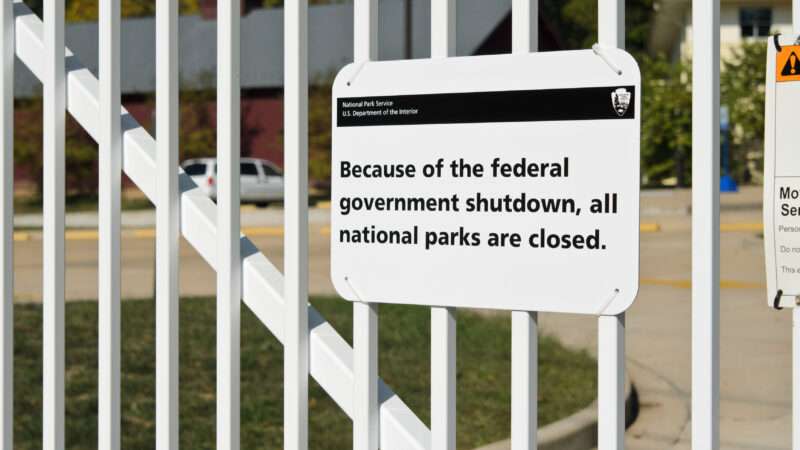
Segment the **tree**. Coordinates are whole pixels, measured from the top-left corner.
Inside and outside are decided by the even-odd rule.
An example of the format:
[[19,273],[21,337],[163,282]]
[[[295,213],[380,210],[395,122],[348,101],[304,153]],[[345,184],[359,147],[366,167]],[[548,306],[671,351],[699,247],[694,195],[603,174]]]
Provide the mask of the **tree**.
[[179,129],[180,155],[181,160],[197,157],[215,156],[216,129],[214,122],[214,108],[215,92],[211,90],[193,90],[191,91],[182,91],[180,95],[180,125]]
[[326,185],[330,182],[331,172],[331,100],[332,78],[313,84],[309,92],[309,176],[313,181]]
[[[68,21],[77,22],[98,21],[98,0],[68,0],[65,12],[65,19]],[[121,13],[122,17],[142,17],[155,15],[155,1],[131,0],[121,0]],[[181,14],[196,14],[199,10],[199,4],[198,0],[181,0],[179,5]]]
[[[95,175],[97,152],[96,145],[90,136],[68,114],[65,132],[65,168],[67,195],[90,195],[96,193],[97,179]],[[15,122],[15,142],[14,149],[15,163],[29,172],[34,182],[37,194],[41,198],[42,188],[42,99],[18,100],[16,107],[20,114]]]
[[[597,0],[561,0],[542,3],[542,11],[543,15],[559,33],[564,42],[566,49],[585,49],[597,42]],[[649,33],[653,9],[653,0],[629,0],[626,4],[626,48],[632,53],[636,54],[644,52]]]
[[[689,61],[672,62],[663,56],[657,57],[642,56],[639,60],[643,78],[642,151],[642,170],[644,181],[649,184],[659,184],[667,178],[675,176],[679,185],[686,185],[690,174],[691,130],[691,66]],[[760,155],[763,146],[766,57],[766,43],[762,41],[752,41],[732,49],[729,56],[722,61],[720,83],[722,104],[728,106],[731,124],[731,175],[740,182],[750,182],[750,168],[762,172]],[[708,149],[695,149],[702,152]]]
[[765,107],[765,84],[767,43],[763,41],[744,42],[740,47],[732,49],[730,57],[723,61],[720,81],[721,89],[721,103],[729,108],[731,125],[730,148],[732,176],[739,181],[749,181],[750,173],[747,166],[749,161],[754,162],[756,171],[760,173],[763,169],[763,161],[760,156],[763,152],[764,117]]
[[641,150],[643,183],[648,184],[661,184],[666,178],[675,177],[679,186],[686,186],[690,172],[691,130],[691,74],[690,65],[683,61],[671,62],[664,55],[654,57],[644,56],[639,60],[642,73],[642,113]]

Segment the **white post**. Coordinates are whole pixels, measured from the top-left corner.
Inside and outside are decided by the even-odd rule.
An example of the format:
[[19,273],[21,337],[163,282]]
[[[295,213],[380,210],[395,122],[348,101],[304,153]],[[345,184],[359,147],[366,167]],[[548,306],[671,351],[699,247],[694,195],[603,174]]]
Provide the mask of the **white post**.
[[[625,313],[615,316],[602,316],[598,318],[598,450],[624,450],[625,412],[624,383],[625,379]],[[599,0],[598,11],[598,41],[601,46],[625,48],[625,0]]]
[[[448,450],[456,450],[456,358],[457,354],[456,337],[456,308],[432,307],[431,312],[431,445],[434,449]],[[456,0],[432,0],[431,5],[431,58],[442,58],[456,56]]]
[[455,308],[432,307],[431,313],[431,448],[446,450],[456,450],[456,329]]
[[[511,450],[535,450],[537,446],[538,416],[538,313],[515,311],[512,315],[511,422]],[[538,51],[538,0],[512,0],[512,53],[524,54]]]
[[538,0],[512,0],[512,53],[526,53],[538,51]]
[[2,220],[0,225],[0,293],[2,297],[0,307],[0,350],[2,354],[2,369],[0,369],[0,399],[0,447],[10,450],[13,446],[13,299],[14,292],[13,283],[14,270],[13,263],[13,216],[14,172],[13,168],[14,88],[14,67],[15,49],[13,4],[11,0],[4,0],[0,6],[0,24],[2,31],[0,38],[0,47],[3,53],[3,67],[0,73],[0,89],[2,89],[2,104],[0,108],[0,134],[2,138],[2,154],[0,158],[0,172],[2,179],[0,186],[0,204]]
[[598,450],[624,450],[625,412],[624,385],[625,375],[625,318],[623,314],[617,316],[600,316],[598,324]]
[[795,35],[800,35],[800,0],[793,0],[792,5],[793,28]]
[[179,138],[178,131],[179,121],[178,98],[179,87],[178,22],[178,0],[156,0],[156,104],[156,299],[156,450],[177,450],[179,446],[179,283],[178,274],[180,234],[180,198],[178,189]]
[[[354,302],[353,307],[353,348],[354,394],[353,417],[353,450],[377,450],[379,446],[379,437],[378,370],[378,305],[360,302]],[[354,0],[354,61],[361,64],[378,58],[378,0]],[[358,284],[356,280],[351,282]]]
[[43,450],[59,450],[64,448],[64,376],[65,364],[64,341],[64,270],[65,256],[64,252],[65,172],[65,123],[66,115],[64,20],[64,0],[45,0],[43,5],[45,57],[43,84],[43,305]]
[[218,131],[217,154],[217,226],[218,230],[217,271],[217,449],[238,450],[240,445],[240,314],[241,292],[240,229],[240,20],[240,0],[224,0],[218,2],[217,41],[217,124]]
[[719,35],[720,31],[719,12],[719,0],[692,1],[693,66],[692,115],[692,330],[692,449],[715,450],[719,448],[719,170],[719,108]]
[[285,205],[284,270],[285,277],[284,360],[284,449],[289,450],[304,450],[308,448],[308,386],[309,364],[308,294],[308,115],[307,28],[307,0],[295,0],[284,3],[284,60],[284,116]]
[[456,55],[456,0],[433,0],[431,3],[431,58],[444,58]]
[[[793,308],[793,405],[793,450],[800,450],[800,306]],[[800,0],[793,0],[792,5],[793,29],[794,33],[800,36]]]
[[122,146],[120,124],[121,101],[120,80],[120,0],[99,0],[99,68],[100,126],[98,176],[99,183],[98,220],[99,241],[98,246],[98,393],[98,448],[116,450],[120,449],[120,348],[121,344],[120,329],[120,203]]
[[354,376],[353,437],[353,450],[378,450],[379,444],[378,364],[378,304],[354,302],[353,341]]
[[793,373],[792,377],[793,381],[793,405],[792,450],[800,450],[800,307],[793,307],[793,327],[792,331],[793,339],[793,357],[792,361]]
[[512,315],[512,323],[511,414],[511,450],[533,450],[537,448],[538,411],[538,315],[534,312],[530,313],[515,311]]

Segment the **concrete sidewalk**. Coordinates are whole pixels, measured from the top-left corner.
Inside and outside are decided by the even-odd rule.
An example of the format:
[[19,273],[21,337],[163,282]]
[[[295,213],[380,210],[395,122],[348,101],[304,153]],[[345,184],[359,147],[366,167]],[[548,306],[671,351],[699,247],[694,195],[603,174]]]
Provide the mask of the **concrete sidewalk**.
[[[721,397],[721,448],[734,450],[747,449],[758,450],[791,449],[791,312],[787,310],[777,312],[768,307],[764,286],[763,243],[760,232],[745,228],[741,231],[726,232],[721,235]],[[639,417],[626,434],[626,448],[632,450],[691,449],[691,265],[690,216],[665,207],[657,217],[659,222],[673,224],[659,233],[642,235],[641,262],[641,280],[661,280],[661,284],[642,282],[637,301],[627,314],[627,367],[639,393],[641,408]],[[596,352],[596,318],[543,314],[539,319],[544,332],[557,336],[568,345]],[[722,223],[761,223],[761,213],[756,202],[760,199],[760,190],[750,188],[742,194],[725,194],[722,199],[730,206],[722,209]],[[672,196],[662,203],[681,206],[686,203]],[[651,201],[643,197],[643,207]]]

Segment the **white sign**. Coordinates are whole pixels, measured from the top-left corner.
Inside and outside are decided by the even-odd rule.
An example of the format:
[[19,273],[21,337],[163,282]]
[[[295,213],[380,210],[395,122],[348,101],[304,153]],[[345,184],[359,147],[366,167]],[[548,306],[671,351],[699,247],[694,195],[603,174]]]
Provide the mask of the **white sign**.
[[333,86],[331,277],[337,292],[347,300],[409,304],[616,315],[630,306],[638,291],[639,258],[640,74],[635,60],[622,50],[608,49],[603,58],[590,51],[576,51],[351,64],[340,71]]
[[764,177],[764,236],[767,278],[767,295],[769,305],[773,307],[795,307],[795,299],[800,295],[800,128],[797,121],[800,116],[800,45],[793,45],[795,38],[785,37],[778,40],[770,40],[767,55]]

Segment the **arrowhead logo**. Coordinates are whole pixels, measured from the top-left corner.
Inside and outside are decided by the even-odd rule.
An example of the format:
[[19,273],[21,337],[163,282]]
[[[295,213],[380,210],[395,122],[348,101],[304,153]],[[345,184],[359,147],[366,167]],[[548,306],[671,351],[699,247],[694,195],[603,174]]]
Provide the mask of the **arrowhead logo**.
[[612,106],[619,117],[624,116],[628,109],[630,104],[631,97],[631,93],[627,89],[623,88],[619,88],[611,93]]

